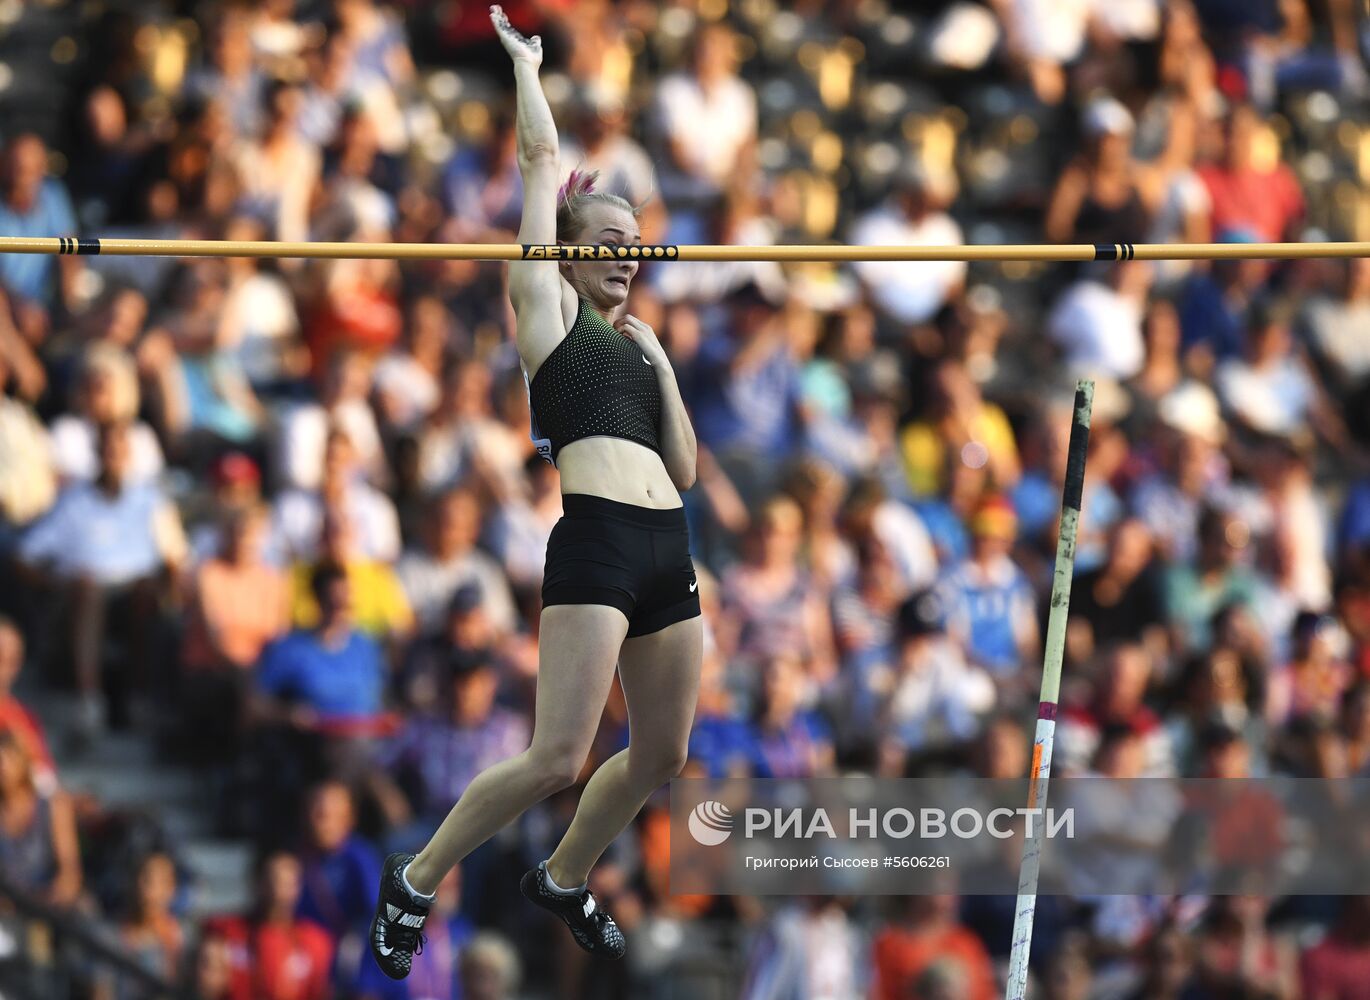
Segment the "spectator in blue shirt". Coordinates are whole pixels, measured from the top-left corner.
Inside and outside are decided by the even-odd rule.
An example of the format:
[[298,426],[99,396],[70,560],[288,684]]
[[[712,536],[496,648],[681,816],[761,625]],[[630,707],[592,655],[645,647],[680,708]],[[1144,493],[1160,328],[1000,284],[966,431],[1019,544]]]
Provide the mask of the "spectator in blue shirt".
[[[48,151],[42,139],[33,133],[23,133],[13,138],[3,152],[3,194],[0,198],[0,229],[6,236],[43,237],[75,234],[77,226],[69,196],[59,180],[48,177]],[[31,322],[43,322],[39,316],[54,304],[53,278],[60,266],[64,300],[81,268],[80,257],[31,254],[2,254],[0,258],[0,282],[18,302],[21,326],[29,328]]]
[[989,475],[988,462],[966,462],[961,449],[945,448],[943,457],[945,492],[916,498],[912,503],[913,508],[925,525],[934,545],[939,566],[952,566],[969,556],[971,544],[968,524],[985,490]]
[[332,933],[338,944],[334,975],[335,986],[349,987],[366,973],[360,963],[373,964],[354,936],[365,936],[375,903],[380,873],[380,858],[376,850],[356,832],[356,812],[352,792],[345,783],[329,779],[315,786],[308,796],[304,850],[300,851],[303,887],[295,916],[313,921]]
[[[449,662],[445,693],[447,705],[436,713],[412,716],[395,739],[376,757],[377,768],[372,785],[391,823],[386,845],[394,851],[407,851],[424,841],[479,772],[528,749],[532,731],[526,716],[495,702],[501,678],[494,658],[455,649]],[[462,874],[470,890],[461,911],[474,921],[483,915],[479,908],[488,904],[492,894],[486,890],[501,854],[501,846],[488,840],[461,860]]]
[[1339,532],[1340,548],[1343,553],[1354,551],[1370,544],[1370,479],[1364,479],[1351,488],[1348,494],[1340,521]]
[[972,554],[943,577],[939,590],[946,608],[949,631],[963,642],[971,659],[987,669],[1000,682],[1025,682],[1023,665],[1035,657],[1039,637],[1033,591],[1027,577],[1009,554],[1017,533],[1017,516],[1011,504],[1002,496],[992,495],[981,501],[971,522]]
[[381,714],[385,669],[380,649],[376,642],[354,628],[349,581],[343,568],[333,563],[322,563],[315,569],[310,583],[321,612],[317,629],[298,629],[267,647],[258,669],[257,685],[260,692],[278,703],[291,721],[321,728],[347,728],[349,723],[373,719]]
[[[1198,272],[1189,278],[1180,295],[1179,308],[1182,334],[1181,349],[1186,358],[1203,370],[1219,361],[1241,356],[1244,339],[1244,317],[1247,309],[1270,273],[1270,262],[1257,260],[1216,260],[1210,270]],[[1223,233],[1223,242],[1243,243],[1256,241],[1255,234],[1242,231]],[[1196,351],[1200,352],[1200,358],[1189,357]]]
[[818,712],[803,705],[805,679],[802,662],[795,656],[783,653],[768,659],[762,668],[762,690],[750,724],[752,772],[756,778],[806,778],[833,774],[835,755],[832,732],[825,719]]
[[189,102],[219,102],[235,134],[241,136],[256,135],[262,126],[262,99],[267,83],[265,75],[254,61],[251,15],[245,10],[228,9],[211,24],[209,45],[204,48],[205,62],[189,71],[184,84],[184,94]]
[[[426,832],[438,824],[478,773],[501,760],[517,755],[528,747],[531,733],[527,717],[495,702],[501,679],[495,661],[488,656],[472,655],[465,651],[455,651],[448,664],[446,711],[411,717],[397,736],[380,752],[377,762],[391,780],[378,776],[382,801],[397,832],[397,844],[422,839],[424,835],[401,826],[417,815],[419,827]],[[413,790],[407,799],[400,788]]]
[[72,661],[81,699],[80,736],[89,738],[102,728],[103,712],[99,692],[103,648],[111,628],[125,633],[129,662],[135,673],[147,662],[162,568],[179,565],[187,548],[178,513],[154,481],[133,481],[131,425],[127,422],[113,422],[100,429],[98,444],[100,470],[94,481],[68,484],[50,511],[30,527],[19,542],[17,556],[30,582],[57,592],[56,611],[67,618],[61,633],[70,636]]
[[691,399],[696,430],[700,441],[710,448],[745,498],[753,498],[770,491],[782,462],[799,443],[803,432],[800,415],[801,373],[778,320],[775,306],[756,283],[750,281],[727,297],[727,330],[704,338],[693,372]]
[[444,169],[441,183],[444,204],[450,215],[449,228],[453,239],[492,241],[508,238],[517,230],[522,203],[522,181],[515,158],[515,134],[512,115],[496,118],[489,136],[483,144],[461,146]]
[[256,674],[256,716],[262,722],[283,724],[302,738],[297,748],[312,761],[317,756],[329,774],[361,775],[380,738],[388,732],[391,721],[382,704],[387,668],[380,644],[354,627],[350,583],[344,569],[336,563],[324,562],[314,569],[310,583],[321,614],[316,628],[295,630],[265,648]]

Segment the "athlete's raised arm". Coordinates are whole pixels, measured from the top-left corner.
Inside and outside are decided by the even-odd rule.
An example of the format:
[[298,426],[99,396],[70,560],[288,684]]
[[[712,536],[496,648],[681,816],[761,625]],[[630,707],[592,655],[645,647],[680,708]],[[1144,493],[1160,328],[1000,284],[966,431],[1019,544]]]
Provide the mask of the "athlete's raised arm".
[[[522,244],[550,244],[556,242],[556,205],[559,170],[559,145],[556,127],[538,76],[543,54],[540,36],[527,38],[512,27],[500,5],[491,5],[491,18],[501,42],[513,61],[516,85],[516,153],[523,184],[523,207],[518,239]],[[545,356],[565,332],[562,304],[563,286],[554,261],[518,261],[509,263],[510,297],[518,319],[519,352],[525,356]],[[548,343],[533,343],[545,338]]]

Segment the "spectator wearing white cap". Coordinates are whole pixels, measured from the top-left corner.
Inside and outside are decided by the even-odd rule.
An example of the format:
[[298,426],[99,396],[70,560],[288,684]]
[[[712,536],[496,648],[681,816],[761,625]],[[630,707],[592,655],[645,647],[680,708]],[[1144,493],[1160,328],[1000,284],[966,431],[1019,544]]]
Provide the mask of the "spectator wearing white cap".
[[1205,497],[1228,498],[1230,491],[1230,469],[1220,447],[1228,434],[1216,396],[1205,384],[1187,379],[1157,402],[1159,425],[1156,429],[1159,463],[1154,471],[1140,478],[1130,497],[1131,507],[1150,530],[1162,555],[1169,559],[1190,559],[1194,555],[1198,517]]
[[1062,171],[1046,211],[1045,233],[1049,241],[1062,243],[1082,242],[1101,243],[1140,242],[1146,237],[1150,215],[1141,193],[1141,172],[1131,153],[1134,128],[1133,116],[1123,104],[1112,97],[1103,96],[1094,99],[1086,107],[1081,121],[1084,143],[1081,153]]
[[894,673],[880,723],[881,737],[907,753],[976,737],[983,717],[993,709],[997,697],[994,683],[987,671],[967,661],[962,645],[947,633],[946,609],[935,590],[928,589],[916,591],[901,604],[894,615],[895,643]]

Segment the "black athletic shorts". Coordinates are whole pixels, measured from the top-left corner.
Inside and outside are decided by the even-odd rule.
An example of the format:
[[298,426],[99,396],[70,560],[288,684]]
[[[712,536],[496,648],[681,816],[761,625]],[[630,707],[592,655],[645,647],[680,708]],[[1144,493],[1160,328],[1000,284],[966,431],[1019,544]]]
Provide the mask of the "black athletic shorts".
[[675,623],[701,614],[694,569],[689,549],[689,536],[683,508],[651,509],[585,494],[567,494],[562,497],[564,514],[554,527],[548,542],[542,589],[543,605],[600,604],[618,608],[629,619],[628,637],[653,633]]

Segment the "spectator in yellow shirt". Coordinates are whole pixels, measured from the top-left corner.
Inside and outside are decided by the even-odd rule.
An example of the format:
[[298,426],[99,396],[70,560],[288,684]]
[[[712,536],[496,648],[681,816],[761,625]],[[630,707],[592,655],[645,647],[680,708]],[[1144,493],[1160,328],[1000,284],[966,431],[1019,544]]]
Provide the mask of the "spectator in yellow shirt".
[[962,462],[975,468],[986,467],[990,486],[999,491],[1006,491],[1016,484],[1020,474],[1019,454],[1011,427],[1002,409],[982,398],[979,389],[958,360],[946,359],[937,364],[930,374],[928,400],[924,413],[901,430],[899,444],[910,489],[918,498],[947,492],[946,471],[946,448],[957,448]]
[[[400,637],[412,631],[414,620],[413,612],[393,567],[387,563],[369,559],[361,554],[354,529],[345,515],[334,509],[325,512],[320,545],[320,562],[333,562],[344,567],[350,585],[355,625],[358,630],[380,639]],[[311,587],[311,576],[316,564],[298,561],[291,569],[291,618],[293,626],[303,629],[316,628],[320,619],[320,611]]]

